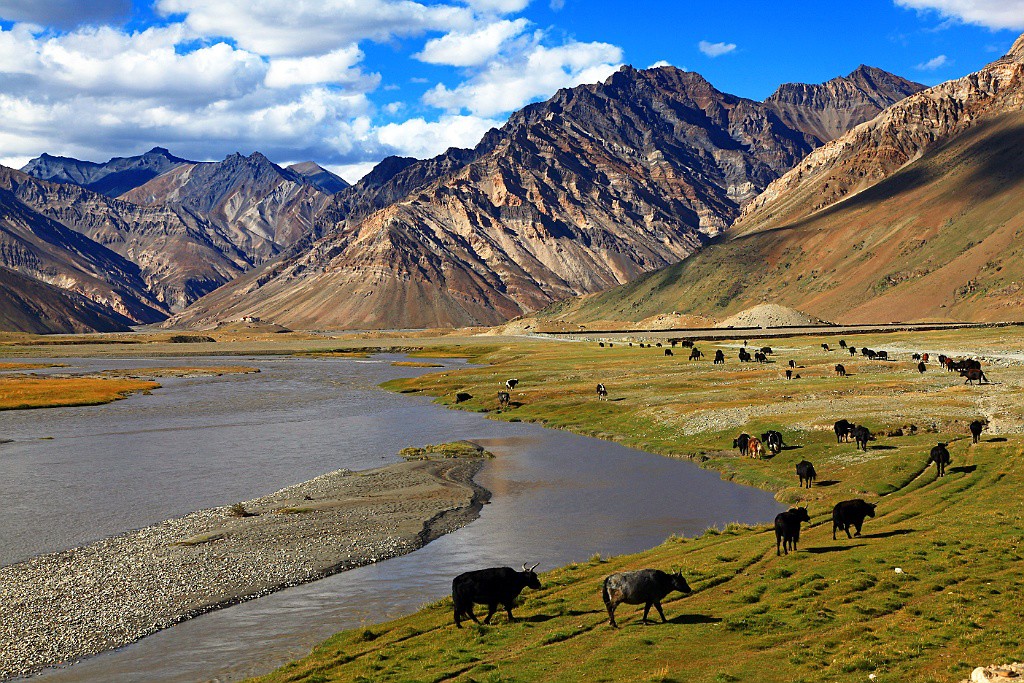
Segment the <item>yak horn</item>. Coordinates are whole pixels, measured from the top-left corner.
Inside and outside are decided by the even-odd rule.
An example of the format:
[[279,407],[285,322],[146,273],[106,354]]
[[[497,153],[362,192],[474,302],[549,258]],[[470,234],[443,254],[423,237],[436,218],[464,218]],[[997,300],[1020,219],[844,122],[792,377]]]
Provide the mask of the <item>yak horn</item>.
[[[528,571],[532,572],[539,566],[539,562],[530,567]],[[524,562],[524,569],[526,565]]]

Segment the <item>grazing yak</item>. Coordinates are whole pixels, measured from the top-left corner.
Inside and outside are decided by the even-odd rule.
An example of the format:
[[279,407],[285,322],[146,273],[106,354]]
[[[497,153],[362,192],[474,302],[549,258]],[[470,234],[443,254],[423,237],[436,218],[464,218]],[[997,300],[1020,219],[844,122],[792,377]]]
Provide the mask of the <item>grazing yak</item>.
[[969,430],[972,436],[972,443],[975,444],[979,443],[981,433],[988,424],[988,420],[973,420],[969,426]]
[[920,363],[919,361],[917,368],[919,372],[923,374],[925,372],[926,372],[927,367],[925,363],[926,362],[921,361]]
[[499,407],[503,408],[507,408],[510,403],[510,395],[508,392],[500,391],[498,393],[498,401]]
[[690,354],[689,359],[691,361],[698,360],[705,355],[696,347],[693,347]]
[[853,435],[857,448],[867,452],[867,442],[874,438],[868,428],[863,426],[858,425],[853,430]]
[[888,356],[887,351],[881,350],[883,351],[877,351],[875,354],[875,359],[882,360],[888,360]]
[[813,464],[806,460],[803,460],[796,465],[796,472],[798,475],[801,487],[811,488],[813,483],[816,479],[816,472]]
[[759,351],[754,353],[754,359],[759,363],[767,363],[768,361],[767,355]]
[[781,555],[783,551],[788,555],[789,549],[796,551],[799,539],[801,522],[811,522],[806,507],[797,507],[778,514],[775,518],[774,523],[777,542],[777,556]]
[[489,612],[482,623],[489,624],[500,603],[505,609],[510,623],[516,621],[511,611],[516,599],[525,587],[540,589],[541,585],[535,571],[537,564],[528,568],[524,562],[522,571],[517,571],[509,567],[491,568],[466,572],[457,576],[452,582],[452,595],[454,606],[454,621],[456,626],[461,628],[461,618],[467,616],[475,622],[480,623],[472,610],[474,604],[486,605]]
[[950,455],[946,447],[947,443],[939,443],[931,449],[929,459],[926,464],[930,464],[935,463],[938,477],[944,477],[945,470],[952,460]]
[[604,384],[599,383],[596,388],[596,392],[599,398],[603,400],[607,400],[608,393],[606,388]]
[[835,372],[837,376],[841,377],[845,377],[847,373],[845,367],[841,364],[835,364]]
[[725,364],[725,359],[724,353],[720,348],[715,353],[714,360],[714,364]]
[[964,383],[973,385],[975,381],[979,384],[987,383],[988,379],[984,372],[979,368],[971,368],[960,370],[960,376],[966,378]]
[[844,419],[842,419],[835,422],[834,427],[834,431],[837,438],[837,443],[841,443],[847,441],[853,437],[853,432],[855,425]]
[[656,569],[644,569],[636,571],[621,572],[609,575],[603,582],[602,597],[607,609],[610,623],[613,628],[618,628],[614,615],[617,606],[622,603],[638,605],[645,604],[642,623],[647,625],[650,608],[654,606],[661,617],[663,624],[667,621],[662,608],[661,602],[672,590],[690,594],[691,590],[681,573],[670,574]]
[[912,360],[920,361],[922,359],[921,354],[917,353],[913,353],[911,356]]
[[773,349],[769,346],[765,346],[760,349],[761,353],[765,354],[766,355],[774,355],[773,353]]
[[763,457],[764,452],[764,448],[761,441],[755,437],[751,437],[748,442],[748,456],[759,459]]
[[513,378],[506,380],[505,385],[508,391],[513,391],[518,384],[520,380],[516,378]]
[[760,439],[767,449],[772,455],[776,455],[781,451],[784,444],[783,438],[780,432],[772,430],[769,430],[761,435]]
[[839,346],[844,349],[847,348],[847,344],[845,340],[841,339],[839,342]]
[[671,348],[665,348],[664,351],[664,355],[667,356],[674,356],[673,352]]
[[750,362],[752,358],[750,354],[744,349],[740,349],[739,354],[738,352],[738,357],[741,362]]
[[750,437],[747,433],[742,433],[733,441],[733,447],[738,449],[741,456],[746,456],[748,452]]
[[850,356],[856,356],[857,352],[857,348],[851,345],[848,349]]
[[796,367],[796,365],[795,360],[790,359],[788,362],[789,367],[795,369]]
[[473,398],[473,396],[466,392],[458,392],[455,396],[455,400],[456,404],[458,404],[469,400]]
[[921,360],[926,363],[928,362],[930,357],[929,353],[923,353],[921,357]]
[[792,380],[793,376],[793,370],[788,368],[785,372],[786,378],[788,380]]
[[831,351],[828,344],[826,343],[822,343],[821,346],[822,349],[827,352]]
[[852,525],[856,531],[856,536],[860,536],[863,523],[866,517],[874,518],[876,505],[867,503],[861,499],[854,499],[837,503],[833,510],[833,540],[836,540],[836,530],[844,530],[849,538],[853,539],[849,529]]

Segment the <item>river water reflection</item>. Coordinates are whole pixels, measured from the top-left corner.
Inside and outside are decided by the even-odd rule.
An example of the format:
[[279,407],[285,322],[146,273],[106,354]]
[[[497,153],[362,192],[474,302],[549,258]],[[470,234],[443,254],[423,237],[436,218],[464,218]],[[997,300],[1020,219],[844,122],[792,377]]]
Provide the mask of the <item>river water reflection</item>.
[[341,467],[363,469],[393,462],[401,447],[461,439],[475,439],[497,455],[477,477],[495,496],[477,521],[407,556],[347,572],[193,619],[132,645],[35,678],[48,681],[231,681],[267,671],[303,653],[335,631],[400,616],[448,593],[452,576],[468,568],[540,561],[540,571],[594,555],[634,552],[656,545],[673,533],[692,535],[709,526],[770,520],[781,508],[769,493],[729,483],[691,464],[529,424],[492,421],[480,415],[440,408],[424,396],[391,394],[375,388],[382,381],[423,371],[391,367],[386,356],[369,361],[310,359],[66,360],[77,369],[186,364],[247,364],[262,368],[260,375],[168,380],[151,396],[138,396],[103,407],[5,413],[2,436],[14,442],[0,445],[0,494],[13,505],[13,513],[0,517],[0,561],[5,563],[79,544],[203,508],[251,498]]

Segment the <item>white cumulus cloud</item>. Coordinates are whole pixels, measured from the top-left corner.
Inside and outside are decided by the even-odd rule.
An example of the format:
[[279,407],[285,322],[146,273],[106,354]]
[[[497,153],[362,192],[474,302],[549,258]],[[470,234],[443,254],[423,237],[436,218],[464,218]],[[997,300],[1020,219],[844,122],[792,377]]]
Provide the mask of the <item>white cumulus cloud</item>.
[[732,52],[737,48],[737,44],[721,42],[713,43],[702,39],[698,44],[698,49],[704,54],[709,57],[715,58]]
[[547,47],[536,42],[532,42],[516,53],[492,62],[468,80],[453,88],[438,84],[424,95],[424,103],[452,112],[466,110],[477,116],[490,117],[515,110],[538,98],[549,96],[559,89],[604,80],[620,67],[623,52],[619,47],[605,43],[587,43],[571,42],[561,46]]
[[320,0],[316,2],[299,2],[293,0],[221,0],[157,0],[156,9],[167,15],[186,14],[184,22],[196,35],[209,38],[231,38],[242,48],[270,56],[297,56],[321,54],[365,40],[386,41],[394,37],[417,35],[430,31],[465,30],[473,26],[474,14],[470,8],[445,4],[427,5],[409,0]]
[[453,32],[428,41],[421,52],[413,56],[421,61],[434,64],[440,64],[463,67],[481,65],[499,53],[506,42],[522,33],[529,24],[528,20],[520,18],[515,20],[502,20],[491,23],[471,32]]
[[983,26],[994,29],[1010,29],[1019,30],[1024,29],[1024,0],[895,0],[896,4],[903,7],[920,10],[933,10],[945,17],[958,19],[964,22]]
[[429,122],[422,118],[415,118],[399,123],[385,125],[376,130],[376,139],[385,147],[403,155],[424,158],[436,156],[450,147],[461,147],[466,148],[475,146],[489,129],[502,125],[502,121],[479,116],[452,115],[441,117],[437,122]]
[[942,54],[935,57],[925,62],[918,64],[916,68],[920,70],[932,71],[940,68],[948,63],[948,59],[946,55]]

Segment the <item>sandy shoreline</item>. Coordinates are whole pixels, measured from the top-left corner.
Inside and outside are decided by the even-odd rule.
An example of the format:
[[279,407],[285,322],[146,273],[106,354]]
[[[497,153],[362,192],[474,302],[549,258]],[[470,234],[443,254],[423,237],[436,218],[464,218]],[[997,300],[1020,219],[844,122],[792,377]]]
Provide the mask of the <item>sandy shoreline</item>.
[[242,504],[250,516],[233,516],[229,507],[211,508],[66,551],[40,556],[0,569],[0,679],[7,679],[115,648],[202,613],[342,571],[411,552],[475,519],[490,494],[471,480],[483,465],[483,459],[456,458],[405,462],[362,472],[339,470]]

